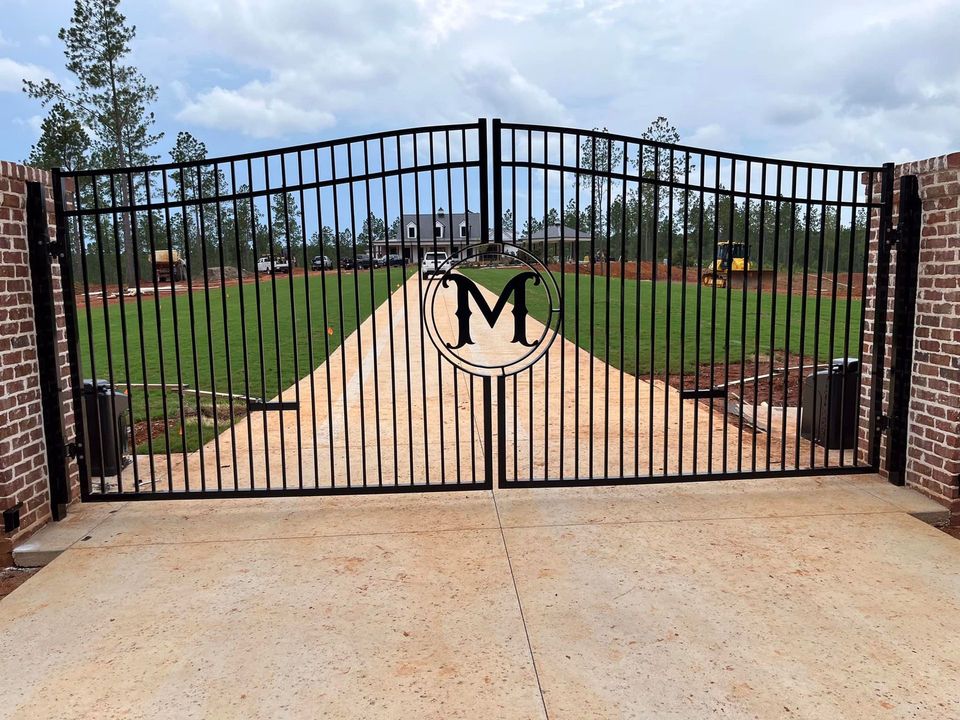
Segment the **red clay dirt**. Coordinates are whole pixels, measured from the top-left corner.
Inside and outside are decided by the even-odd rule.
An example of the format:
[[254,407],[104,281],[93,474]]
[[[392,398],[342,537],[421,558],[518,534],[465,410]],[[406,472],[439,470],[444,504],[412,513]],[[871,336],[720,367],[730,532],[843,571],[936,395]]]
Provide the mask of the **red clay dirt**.
[[[770,371],[770,357],[760,357],[758,367],[749,359],[742,368],[739,363],[731,363],[728,367],[723,365],[722,353],[713,367],[712,376],[710,363],[701,364],[699,371],[699,386],[694,373],[689,372],[682,376],[672,373],[669,379],[670,385],[677,389],[691,390],[697,387],[704,389],[729,383],[731,396],[740,396],[741,388],[739,381],[742,375],[745,379],[743,386],[743,399],[751,405],[756,391],[757,403],[766,402],[776,407],[782,407],[786,398],[786,407],[797,407],[800,401],[801,387],[801,372],[795,368],[800,364],[796,355],[790,358],[790,370],[785,377],[782,353],[775,356],[773,365],[775,372],[772,378],[749,379],[759,375],[768,375]],[[813,358],[805,358],[803,365],[802,377],[806,377],[813,371]]]
[[0,568],[0,599],[11,593],[36,573],[39,568],[19,568],[11,567],[9,568]]
[[[639,279],[651,281],[656,273],[656,280],[684,281],[695,284],[700,281],[700,275],[697,267],[684,268],[653,263],[649,261],[641,261],[639,265]],[[836,277],[837,296],[843,298],[847,296],[847,286],[851,284],[850,293],[853,298],[862,297],[863,287],[863,273],[838,273]],[[778,293],[790,293],[796,296],[803,294],[803,273],[795,273],[792,279],[785,273],[779,272],[776,278],[776,285]],[[619,260],[610,259],[610,277],[623,277],[635,280],[638,276],[637,262],[631,261],[621,264]],[[588,263],[580,263],[568,262],[563,265],[562,272],[571,273],[590,274],[592,266]],[[807,296],[817,296],[817,274],[807,273]],[[832,294],[832,275],[824,274],[821,283],[821,293]],[[593,263],[593,274],[604,277],[607,270],[607,262]],[[765,272],[763,290],[773,289],[772,273]],[[560,263],[551,263],[548,267],[552,272],[561,273]]]

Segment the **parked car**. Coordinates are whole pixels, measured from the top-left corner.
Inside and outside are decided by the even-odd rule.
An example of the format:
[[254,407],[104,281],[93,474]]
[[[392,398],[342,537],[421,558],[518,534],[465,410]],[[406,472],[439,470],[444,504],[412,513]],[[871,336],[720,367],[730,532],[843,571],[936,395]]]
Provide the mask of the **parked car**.
[[369,254],[358,254],[356,257],[356,269],[370,269],[373,265],[373,260]]
[[311,266],[313,270],[324,270],[333,268],[333,264],[330,258],[324,255],[318,255],[313,258]]
[[373,261],[373,266],[377,268],[385,267],[386,263],[386,255],[381,255],[375,257]]
[[351,255],[342,255],[340,261],[340,268],[348,270],[353,269],[354,265],[353,259]]
[[445,272],[450,266],[447,253],[443,252],[427,252],[424,256],[421,265],[421,276],[426,279],[432,275],[436,275]]
[[258,259],[257,268],[257,273],[284,273],[289,274],[290,270],[290,265],[286,258],[279,256],[274,257],[264,256]]
[[407,259],[399,254],[390,254],[385,256],[385,260],[384,264],[392,266],[402,266],[407,263]]

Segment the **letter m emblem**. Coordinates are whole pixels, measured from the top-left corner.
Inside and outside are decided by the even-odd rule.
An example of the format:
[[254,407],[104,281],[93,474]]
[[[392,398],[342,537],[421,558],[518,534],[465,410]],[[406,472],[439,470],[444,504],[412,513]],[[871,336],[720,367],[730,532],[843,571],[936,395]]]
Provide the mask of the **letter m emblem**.
[[458,274],[451,274],[444,277],[441,283],[446,288],[452,281],[457,287],[457,308],[455,314],[458,320],[458,340],[456,344],[444,343],[452,351],[469,344],[474,344],[470,329],[470,319],[473,313],[470,306],[471,298],[489,326],[493,328],[512,294],[513,298],[514,333],[511,342],[532,348],[536,343],[528,342],[526,335],[526,318],[528,314],[526,302],[526,282],[531,279],[534,285],[539,285],[541,281],[537,272],[525,271],[514,276],[503,289],[494,307],[490,308],[477,285],[468,277]]

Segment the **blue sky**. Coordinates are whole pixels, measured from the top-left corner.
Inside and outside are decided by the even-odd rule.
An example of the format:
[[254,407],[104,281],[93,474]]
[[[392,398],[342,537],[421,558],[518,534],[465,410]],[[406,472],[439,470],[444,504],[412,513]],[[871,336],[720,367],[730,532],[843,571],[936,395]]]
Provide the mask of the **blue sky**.
[[[178,130],[188,130],[206,142],[214,156],[385,129],[485,117],[585,127],[604,126],[621,133],[638,134],[658,115],[665,115],[679,128],[683,142],[705,147],[804,160],[867,164],[927,157],[960,149],[960,53],[956,50],[960,3],[936,0],[828,2],[602,0],[598,2],[531,0],[364,2],[281,0],[125,0],[121,8],[138,29],[133,59],[159,91],[158,128],[167,134],[155,150],[164,160]],[[51,76],[69,83],[56,31],[69,20],[73,0],[0,0],[0,159],[23,160],[37,136],[42,110],[20,92],[20,78]]]

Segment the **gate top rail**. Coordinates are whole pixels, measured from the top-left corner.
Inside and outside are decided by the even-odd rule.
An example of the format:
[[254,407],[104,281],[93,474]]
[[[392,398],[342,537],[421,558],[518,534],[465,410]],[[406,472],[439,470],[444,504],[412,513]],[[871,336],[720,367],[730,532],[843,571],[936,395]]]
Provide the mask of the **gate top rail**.
[[[656,149],[706,156],[723,160],[750,162],[827,171],[864,172],[882,172],[883,165],[844,165],[832,163],[811,162],[750,155],[739,153],[665,142],[596,129],[584,129],[550,125],[543,125],[502,121],[498,118],[493,120],[493,129],[513,130],[570,135],[577,135],[583,138],[595,137],[602,140],[628,143]],[[503,158],[502,163],[507,166],[518,164],[511,159]],[[532,163],[538,167],[544,167],[542,163]],[[586,172],[585,168],[580,168],[580,172]]]
[[[148,165],[130,166],[119,168],[107,168],[72,170],[60,170],[59,175],[64,178],[91,177],[115,174],[137,174],[149,172],[157,172],[215,165],[219,165],[305,152],[327,148],[403,136],[480,129],[484,124],[484,118],[473,122],[418,126],[393,130],[374,132],[266,150],[180,162],[171,162]],[[480,161],[474,161],[470,164],[475,164]]]

